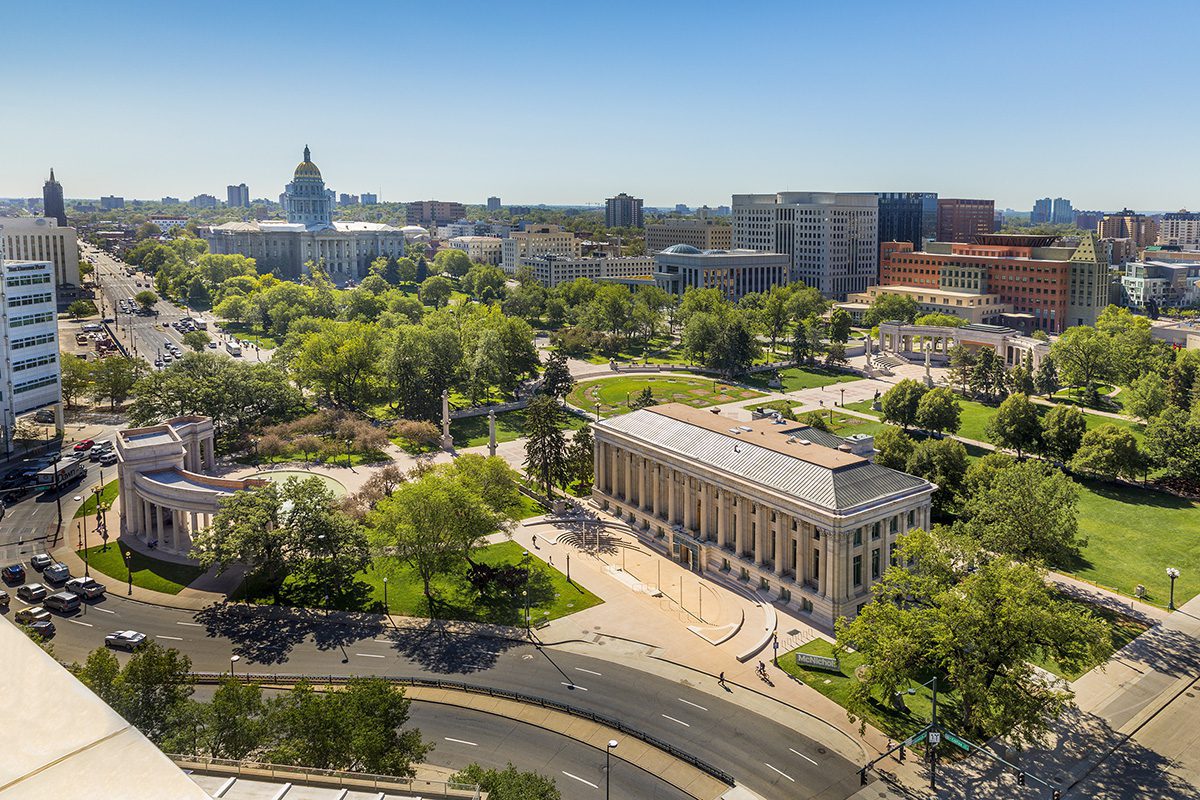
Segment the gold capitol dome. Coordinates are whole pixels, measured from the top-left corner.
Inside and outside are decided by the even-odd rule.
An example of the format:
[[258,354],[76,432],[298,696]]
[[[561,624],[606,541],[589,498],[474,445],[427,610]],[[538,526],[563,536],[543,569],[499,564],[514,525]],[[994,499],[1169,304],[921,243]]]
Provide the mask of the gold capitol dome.
[[306,145],[303,152],[303,161],[298,164],[294,172],[294,178],[310,178],[321,179],[321,174],[318,168],[310,159],[310,148]]

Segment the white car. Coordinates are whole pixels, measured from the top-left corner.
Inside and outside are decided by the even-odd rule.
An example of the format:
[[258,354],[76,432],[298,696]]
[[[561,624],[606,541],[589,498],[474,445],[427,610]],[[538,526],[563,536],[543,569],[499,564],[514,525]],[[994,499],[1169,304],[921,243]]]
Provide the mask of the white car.
[[131,652],[144,643],[146,639],[146,635],[137,631],[129,630],[124,631],[117,631],[105,637],[105,647],[125,649]]
[[74,578],[68,581],[65,586],[65,590],[81,597],[90,599],[102,596],[106,592],[106,587],[90,577],[83,577],[79,578]]

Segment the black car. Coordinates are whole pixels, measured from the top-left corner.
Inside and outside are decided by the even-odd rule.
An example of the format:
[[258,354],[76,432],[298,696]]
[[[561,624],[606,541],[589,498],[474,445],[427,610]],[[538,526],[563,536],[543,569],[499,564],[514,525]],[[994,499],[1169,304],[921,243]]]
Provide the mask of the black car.
[[10,583],[21,583],[25,581],[26,573],[24,567],[20,564],[13,564],[3,568],[0,574],[4,581]]

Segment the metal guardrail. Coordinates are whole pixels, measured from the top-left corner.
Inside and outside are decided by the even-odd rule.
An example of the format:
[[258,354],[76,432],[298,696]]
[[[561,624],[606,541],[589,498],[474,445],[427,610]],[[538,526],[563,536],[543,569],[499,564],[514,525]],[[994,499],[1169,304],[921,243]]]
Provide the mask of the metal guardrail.
[[[652,746],[730,786],[736,785],[731,775],[668,743],[613,718],[555,701],[518,692],[447,680],[396,676],[377,676],[397,685],[449,689],[511,700],[557,711],[604,725]],[[350,676],[240,673],[235,676],[240,682],[276,685],[293,685],[299,683],[338,685],[351,681]],[[199,683],[216,683],[229,677],[229,672],[192,672],[192,678]]]
[[427,797],[434,794],[446,798],[461,798],[465,800],[480,800],[487,797],[477,784],[463,784],[446,781],[411,778],[336,770],[329,770],[253,761],[243,761],[177,754],[166,754],[179,768],[225,775],[307,783],[351,789],[369,789],[376,791],[415,793]]

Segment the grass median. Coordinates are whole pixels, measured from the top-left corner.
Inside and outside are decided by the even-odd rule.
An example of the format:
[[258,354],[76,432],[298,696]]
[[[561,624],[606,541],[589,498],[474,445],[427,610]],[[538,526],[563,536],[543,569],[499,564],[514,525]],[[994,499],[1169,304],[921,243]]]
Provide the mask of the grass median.
[[[77,551],[79,557],[86,560],[91,571],[101,573],[122,583],[129,581],[129,570],[126,566],[125,554],[129,555],[129,566],[132,570],[132,581],[135,586],[167,594],[177,594],[206,571],[198,566],[155,559],[127,547],[116,541],[105,546],[101,545]],[[117,587],[109,585],[108,590],[115,591]]]

